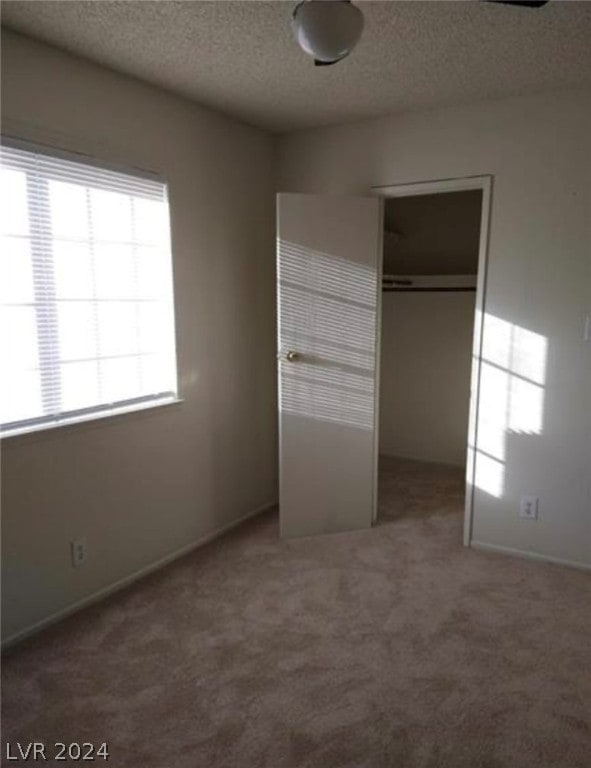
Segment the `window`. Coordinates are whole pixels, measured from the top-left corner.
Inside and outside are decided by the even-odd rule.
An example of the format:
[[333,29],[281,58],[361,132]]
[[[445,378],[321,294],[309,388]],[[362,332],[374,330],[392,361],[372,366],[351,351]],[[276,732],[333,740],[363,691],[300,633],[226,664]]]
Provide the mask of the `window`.
[[176,400],[177,390],[172,275],[167,188],[162,181],[148,175],[133,175],[103,168],[72,156],[50,154],[24,145],[8,143],[2,146],[0,165],[0,363],[0,423],[3,434],[12,434]]

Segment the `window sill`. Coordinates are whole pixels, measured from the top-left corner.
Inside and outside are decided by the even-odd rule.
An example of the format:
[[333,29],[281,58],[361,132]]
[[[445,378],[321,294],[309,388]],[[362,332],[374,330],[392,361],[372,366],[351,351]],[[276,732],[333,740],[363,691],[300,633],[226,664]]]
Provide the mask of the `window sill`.
[[42,437],[62,428],[103,426],[107,426],[110,420],[120,421],[124,417],[156,410],[165,407],[182,404],[185,399],[178,397],[171,397],[161,400],[122,406],[101,412],[89,413],[83,416],[66,417],[55,421],[26,426],[22,426],[7,430],[0,430],[0,440],[3,441],[15,438],[31,436]]

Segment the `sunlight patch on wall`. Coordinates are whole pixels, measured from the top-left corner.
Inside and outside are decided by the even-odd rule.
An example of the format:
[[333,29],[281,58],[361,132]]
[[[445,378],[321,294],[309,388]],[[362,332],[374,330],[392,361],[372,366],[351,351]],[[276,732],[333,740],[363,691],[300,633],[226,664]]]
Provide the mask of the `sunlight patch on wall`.
[[[278,244],[279,260],[279,336],[282,346],[280,353],[280,412],[372,430],[374,426],[376,313],[377,270],[332,255],[280,240]],[[287,350],[297,351],[301,358],[295,363],[285,362]]]
[[[487,455],[481,451],[476,451],[476,487],[497,498],[502,496],[504,488],[505,462],[499,460]],[[474,450],[471,446],[468,450],[468,466],[471,466],[474,454]]]
[[502,496],[505,487],[506,453],[507,434],[540,435],[543,428],[544,391],[547,356],[547,339],[543,336],[489,314],[484,317],[483,353],[481,365],[480,392],[475,474],[475,483],[477,487],[496,497]]

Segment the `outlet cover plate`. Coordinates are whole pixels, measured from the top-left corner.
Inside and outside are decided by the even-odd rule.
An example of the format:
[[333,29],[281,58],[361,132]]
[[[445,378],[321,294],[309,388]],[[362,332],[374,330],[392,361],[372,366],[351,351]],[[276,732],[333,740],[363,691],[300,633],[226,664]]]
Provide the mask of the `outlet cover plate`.
[[79,538],[71,542],[71,548],[72,564],[75,568],[85,564],[87,557],[87,546],[85,538]]
[[537,519],[538,515],[538,511],[539,497],[531,495],[526,495],[521,497],[519,511],[519,517],[523,519]]

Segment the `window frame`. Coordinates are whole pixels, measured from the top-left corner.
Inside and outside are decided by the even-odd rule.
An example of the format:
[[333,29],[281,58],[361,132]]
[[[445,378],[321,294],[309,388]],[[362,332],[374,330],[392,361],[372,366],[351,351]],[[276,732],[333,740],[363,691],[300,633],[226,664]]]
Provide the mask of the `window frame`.
[[[163,176],[153,171],[111,162],[80,152],[72,151],[2,133],[0,137],[0,151],[4,147],[58,159],[154,182],[164,187],[168,208],[168,231],[170,246],[170,275],[172,295],[172,341],[176,388],[172,391],[144,395],[106,403],[0,424],[0,440],[17,436],[43,432],[57,428],[92,422],[184,402],[179,390],[179,374],[177,342],[176,303],[174,285],[174,266],[168,180]],[[27,205],[30,223],[35,221],[37,225],[30,230],[31,260],[33,264],[35,248],[39,249],[47,235],[41,231],[47,226],[47,212],[39,201],[47,198],[47,180],[31,177],[27,173]],[[55,378],[56,357],[42,364],[42,345],[38,344],[40,385],[42,394],[48,378],[52,382]],[[53,265],[40,285],[39,270],[32,269],[34,296],[41,292],[47,294],[48,287],[53,294],[54,272]],[[53,317],[48,322],[57,333],[56,299],[50,302]],[[31,195],[29,185],[31,179],[37,187]],[[3,167],[11,168],[11,162],[3,158]],[[33,213],[41,207],[42,211],[36,218]],[[40,303],[35,299],[35,308]],[[16,165],[14,169],[23,170]],[[44,204],[49,207],[48,199]]]

